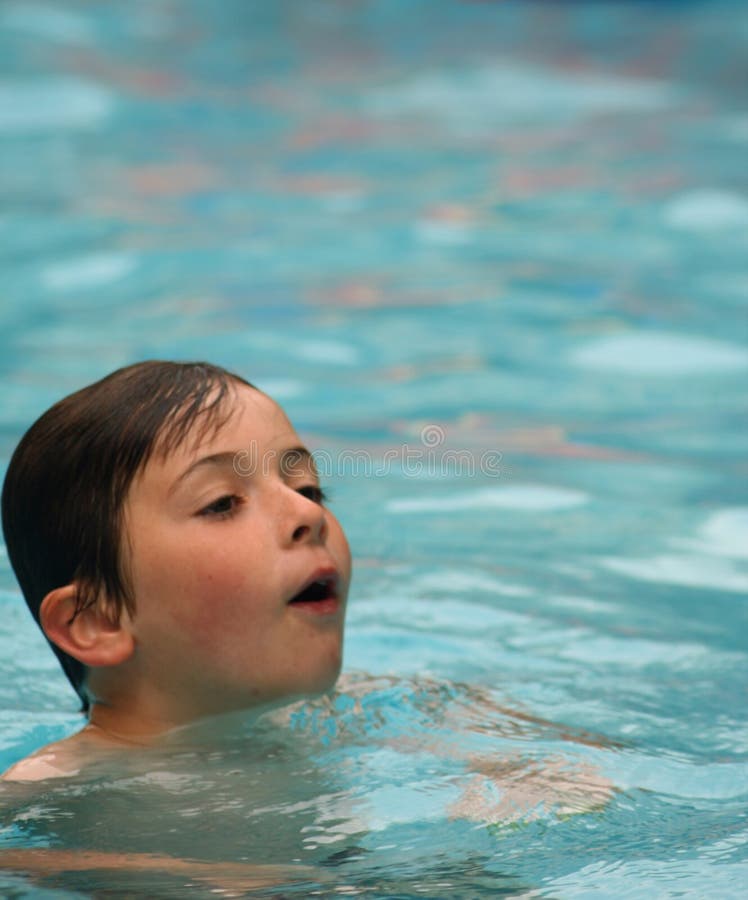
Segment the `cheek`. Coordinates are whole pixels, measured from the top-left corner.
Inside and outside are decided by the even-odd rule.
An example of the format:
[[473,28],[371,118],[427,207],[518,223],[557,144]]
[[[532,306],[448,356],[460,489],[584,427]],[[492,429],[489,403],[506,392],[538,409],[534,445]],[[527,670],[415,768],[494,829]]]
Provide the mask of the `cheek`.
[[343,566],[348,577],[350,576],[351,566],[351,555],[348,542],[342,527],[336,517],[329,513],[330,542],[340,565]]
[[186,550],[185,546],[166,548],[162,545],[159,554],[143,558],[135,579],[136,605],[147,604],[150,609],[155,609],[167,628],[173,627],[201,642],[209,642],[213,637],[220,636],[225,640],[227,627],[237,629],[257,614],[257,600],[262,587],[252,575],[251,563],[239,561],[224,548],[191,546]]

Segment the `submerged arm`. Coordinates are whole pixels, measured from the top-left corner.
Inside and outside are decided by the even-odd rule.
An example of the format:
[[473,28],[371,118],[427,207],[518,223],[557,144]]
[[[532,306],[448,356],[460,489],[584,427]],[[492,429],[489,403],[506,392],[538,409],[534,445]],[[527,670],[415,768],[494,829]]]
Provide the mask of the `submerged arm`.
[[258,865],[243,863],[198,861],[156,854],[118,853],[48,849],[19,849],[0,850],[0,870],[37,878],[76,872],[119,871],[138,873],[149,872],[172,875],[226,890],[249,890],[286,885],[295,882],[323,880],[324,874],[309,866],[295,865]]

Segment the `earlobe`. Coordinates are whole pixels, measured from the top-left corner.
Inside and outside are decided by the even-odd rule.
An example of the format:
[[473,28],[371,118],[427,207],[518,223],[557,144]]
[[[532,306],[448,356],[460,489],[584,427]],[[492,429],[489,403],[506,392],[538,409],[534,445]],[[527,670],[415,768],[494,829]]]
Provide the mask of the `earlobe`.
[[40,609],[40,621],[43,630],[48,639],[67,654],[89,667],[112,666],[125,662],[132,656],[134,649],[134,639],[124,615],[114,620],[103,604],[98,602],[84,608],[76,614],[77,585],[73,583],[50,591],[43,600]]

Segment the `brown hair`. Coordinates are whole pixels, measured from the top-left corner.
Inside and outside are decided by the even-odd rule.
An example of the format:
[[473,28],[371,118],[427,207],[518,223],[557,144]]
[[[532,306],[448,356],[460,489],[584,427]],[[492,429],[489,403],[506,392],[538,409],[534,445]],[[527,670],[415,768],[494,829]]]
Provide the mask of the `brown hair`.
[[[235,384],[253,385],[223,368],[202,362],[145,361],[121,369],[57,402],[28,429],[11,458],[2,490],[2,525],[9,558],[29,608],[39,625],[41,600],[53,589],[75,582],[77,586],[75,615],[104,595],[117,616],[125,608],[132,614],[135,606],[121,558],[123,508],[131,482],[156,450],[165,455],[188,438],[198,440],[223,425],[231,413],[224,402]],[[89,703],[85,687],[86,666],[51,644],[61,664],[87,711]]]

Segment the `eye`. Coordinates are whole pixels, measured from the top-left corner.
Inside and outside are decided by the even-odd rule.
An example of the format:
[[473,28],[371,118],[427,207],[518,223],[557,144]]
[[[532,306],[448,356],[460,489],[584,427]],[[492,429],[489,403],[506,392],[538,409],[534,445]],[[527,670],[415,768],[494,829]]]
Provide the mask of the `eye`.
[[321,504],[329,500],[329,496],[320,486],[314,485],[309,485],[298,489],[298,493],[310,500],[316,503]]
[[234,494],[228,494],[220,497],[203,508],[198,511],[197,515],[210,518],[216,518],[221,519],[228,518],[235,514],[244,501],[242,497]]

